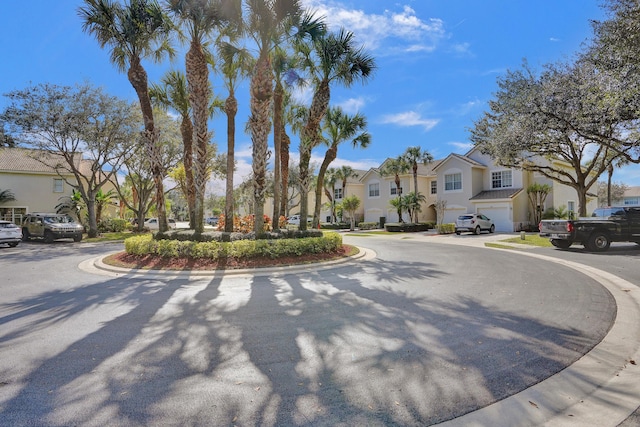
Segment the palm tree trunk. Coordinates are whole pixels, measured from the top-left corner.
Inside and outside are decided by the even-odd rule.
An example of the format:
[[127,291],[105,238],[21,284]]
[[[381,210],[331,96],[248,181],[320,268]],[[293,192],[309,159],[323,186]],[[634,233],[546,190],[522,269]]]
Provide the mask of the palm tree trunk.
[[412,166],[413,168],[413,174],[414,186],[414,190],[413,190],[416,194],[416,196],[418,192],[417,183],[417,171],[418,167],[417,163],[414,162]]
[[162,146],[159,143],[159,134],[154,125],[153,111],[148,91],[148,82],[147,73],[140,63],[140,59],[132,56],[130,67],[127,73],[128,78],[135,90],[139,100],[143,117],[145,130],[143,135],[146,145],[150,163],[150,167],[156,191],[156,208],[159,224],[159,232],[165,232],[168,228],[164,197],[164,186],[163,181],[164,177],[163,154]]
[[190,48],[185,57],[186,65],[186,71],[190,100],[193,111],[194,129],[194,138],[196,154],[195,158],[194,179],[196,193],[195,206],[195,225],[194,230],[198,233],[204,232],[204,197],[209,159],[209,143],[210,135],[208,130],[209,102],[210,97],[208,64],[202,47],[198,41],[194,39],[191,42]]
[[308,215],[308,194],[310,187],[311,178],[309,168],[312,149],[318,144],[320,133],[320,125],[328,108],[330,97],[330,89],[328,80],[323,80],[319,85],[314,95],[310,109],[307,121],[302,133],[300,152],[300,215],[301,219],[300,224],[300,230],[307,230],[306,219]]
[[280,210],[281,214],[286,216],[288,212],[287,208],[288,204],[288,188],[289,166],[289,159],[290,139],[286,132],[286,130],[283,121],[281,124],[281,150],[280,154],[281,158],[280,162],[281,174],[281,208]]
[[332,145],[327,151],[324,158],[318,173],[317,185],[316,185],[314,213],[312,227],[315,228],[319,228],[320,221],[319,214],[320,216],[321,204],[322,192],[324,188],[324,177],[329,166],[337,157],[337,145]]
[[233,227],[234,204],[233,191],[233,174],[235,166],[235,117],[237,113],[238,105],[237,101],[234,95],[233,89],[231,89],[225,103],[225,110],[227,117],[227,174],[226,181],[225,204],[225,219],[224,228],[225,232],[233,232]]
[[187,203],[188,207],[190,228],[195,230],[195,203],[196,199],[193,170],[193,126],[191,120],[188,116],[183,116],[181,124],[181,133],[183,141],[184,150],[183,157],[183,163],[185,172],[186,190]]
[[255,215],[254,230],[256,234],[264,233],[264,207],[266,184],[266,169],[268,145],[268,137],[270,129],[270,114],[273,78],[269,56],[262,53],[256,64],[251,82],[251,100],[250,104],[251,114],[249,125],[251,130],[252,148],[252,164],[254,179],[254,211]]
[[273,123],[274,133],[273,137],[274,141],[274,174],[273,207],[273,213],[272,218],[274,230],[279,228],[279,221],[281,205],[280,199],[282,194],[281,179],[281,161],[282,139],[282,125],[283,105],[284,89],[279,79],[276,83],[273,98]]

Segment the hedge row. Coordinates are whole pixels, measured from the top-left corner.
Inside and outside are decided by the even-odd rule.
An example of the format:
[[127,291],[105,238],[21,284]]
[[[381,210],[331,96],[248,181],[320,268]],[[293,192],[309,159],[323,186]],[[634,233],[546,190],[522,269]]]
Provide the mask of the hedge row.
[[433,228],[433,223],[386,223],[385,226],[385,230],[389,232],[414,232],[427,231]]
[[257,235],[253,232],[246,233],[236,232],[209,231],[201,233],[197,233],[192,229],[175,229],[160,233],[158,232],[154,233],[154,238],[158,240],[173,240],[184,241],[207,242],[230,242],[242,240],[265,240],[316,237],[322,237],[324,233],[320,230],[312,229],[302,231],[295,229],[290,230],[282,229],[276,232],[267,232]]
[[157,240],[148,234],[129,238],[125,240],[125,249],[128,254],[137,255],[158,255],[164,257],[178,257],[207,258],[214,259],[228,257],[240,258],[263,257],[276,258],[286,256],[298,256],[310,253],[328,253],[337,251],[342,245],[342,236],[337,233],[328,233],[321,237],[313,237],[301,239],[239,240],[228,242],[211,241],[201,242],[163,239]]

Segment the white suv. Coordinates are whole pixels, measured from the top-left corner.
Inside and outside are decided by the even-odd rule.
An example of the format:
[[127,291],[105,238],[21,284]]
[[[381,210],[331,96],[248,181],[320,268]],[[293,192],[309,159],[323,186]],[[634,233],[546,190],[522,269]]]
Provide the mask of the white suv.
[[458,236],[463,232],[472,232],[477,235],[481,233],[481,231],[487,231],[492,234],[495,230],[495,226],[492,220],[482,214],[474,213],[470,213],[468,214],[460,215],[456,221],[455,231]]

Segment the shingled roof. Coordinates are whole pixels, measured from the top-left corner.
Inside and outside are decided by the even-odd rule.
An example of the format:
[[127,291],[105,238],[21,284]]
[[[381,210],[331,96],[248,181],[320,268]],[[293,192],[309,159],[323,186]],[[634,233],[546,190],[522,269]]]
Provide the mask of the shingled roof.
[[522,188],[509,188],[511,189],[490,190],[486,190],[481,192],[469,199],[473,201],[478,200],[485,200],[506,199],[510,199],[516,196],[520,192],[522,191]]

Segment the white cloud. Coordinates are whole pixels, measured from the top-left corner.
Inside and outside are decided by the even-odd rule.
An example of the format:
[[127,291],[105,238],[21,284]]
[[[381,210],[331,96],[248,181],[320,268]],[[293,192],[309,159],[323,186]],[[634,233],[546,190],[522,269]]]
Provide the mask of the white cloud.
[[439,119],[430,119],[422,118],[419,113],[412,111],[409,111],[400,113],[382,116],[381,123],[386,124],[394,124],[400,126],[406,127],[413,126],[419,126],[423,127],[425,131],[429,131],[439,123]]
[[454,147],[454,151],[458,154],[462,154],[466,153],[473,148],[473,144],[468,142],[450,142],[447,144]]
[[432,18],[425,20],[417,16],[415,10],[405,5],[401,12],[386,10],[381,14],[367,14],[362,10],[348,9],[341,3],[331,0],[303,0],[303,5],[310,10],[314,11],[317,16],[325,16],[331,29],[342,27],[351,30],[367,49],[376,50],[383,46],[385,41],[395,41],[396,48],[389,47],[390,51],[406,52],[433,51],[447,36],[442,19]]
[[357,98],[350,98],[337,104],[343,111],[349,114],[354,114],[360,111],[361,109],[366,103],[365,99],[362,96]]

